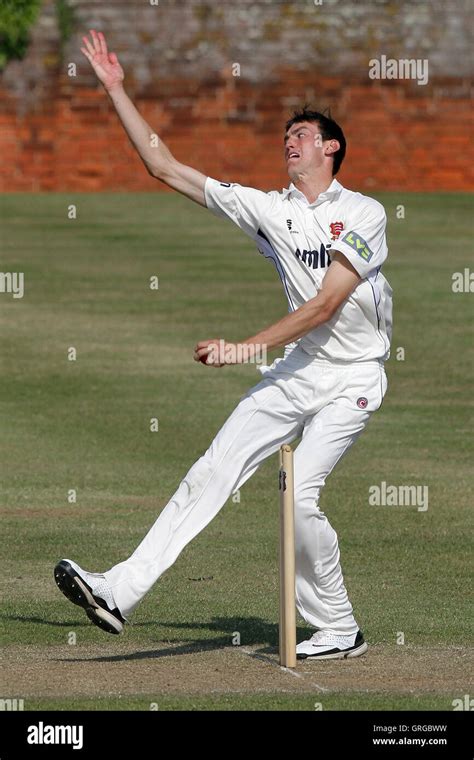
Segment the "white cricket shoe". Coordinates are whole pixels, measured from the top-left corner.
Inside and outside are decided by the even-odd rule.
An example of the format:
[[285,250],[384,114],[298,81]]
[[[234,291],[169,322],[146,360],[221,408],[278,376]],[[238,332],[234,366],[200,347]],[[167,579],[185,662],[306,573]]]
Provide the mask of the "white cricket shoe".
[[360,630],[355,634],[349,635],[339,635],[319,630],[313,634],[311,638],[298,644],[296,649],[297,659],[333,659],[357,657],[363,654],[369,649]]
[[109,633],[118,634],[122,632],[125,620],[117,607],[111,590],[104,576],[100,574],[86,572],[71,560],[63,559],[56,566],[54,570],[54,576],[56,583],[61,591],[71,602],[82,607],[91,621],[99,627]]

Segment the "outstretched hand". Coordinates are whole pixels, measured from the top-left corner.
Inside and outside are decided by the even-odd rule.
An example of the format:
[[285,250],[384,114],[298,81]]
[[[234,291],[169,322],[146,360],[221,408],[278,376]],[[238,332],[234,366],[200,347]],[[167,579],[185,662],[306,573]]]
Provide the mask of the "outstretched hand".
[[228,365],[232,365],[245,363],[251,360],[254,353],[255,348],[252,344],[240,343],[232,343],[228,342],[223,339],[212,339],[198,342],[195,347],[194,352],[194,360],[213,367],[218,368]]
[[224,357],[220,355],[223,352],[218,349],[222,348],[222,339],[212,339],[210,340],[201,341],[196,344],[194,351],[194,360],[203,364],[217,368],[224,366],[225,362]]
[[90,29],[91,41],[88,36],[83,36],[84,47],[80,47],[82,52],[91,64],[100,82],[102,83],[106,90],[110,90],[117,86],[121,85],[124,79],[124,72],[115,53],[109,53],[107,47],[106,41],[103,33]]

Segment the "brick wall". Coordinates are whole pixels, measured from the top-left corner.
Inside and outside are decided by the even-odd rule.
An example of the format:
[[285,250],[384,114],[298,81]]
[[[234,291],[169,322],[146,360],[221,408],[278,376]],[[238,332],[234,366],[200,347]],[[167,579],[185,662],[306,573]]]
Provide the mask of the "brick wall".
[[[339,178],[348,186],[361,189],[468,190],[474,186],[469,131],[472,115],[469,86],[469,3],[459,0],[446,3],[323,0],[322,7],[309,0],[286,2],[163,0],[153,7],[148,0],[98,1],[68,0],[75,13],[75,34],[68,40],[61,40],[53,0],[45,0],[26,59],[9,64],[0,82],[0,190],[157,190],[160,186],[148,176],[129,144],[109,103],[79,51],[80,34],[92,26],[106,32],[126,71],[127,88],[145,118],[167,142],[177,157],[210,175],[267,188],[286,186],[282,149],[283,124],[293,106],[306,100],[321,108],[328,106],[345,129],[349,150]],[[425,86],[405,80],[369,80],[368,60],[381,56],[429,59],[430,82]],[[77,77],[66,75],[69,63],[77,63]],[[232,76],[235,63],[240,65],[240,76]]]

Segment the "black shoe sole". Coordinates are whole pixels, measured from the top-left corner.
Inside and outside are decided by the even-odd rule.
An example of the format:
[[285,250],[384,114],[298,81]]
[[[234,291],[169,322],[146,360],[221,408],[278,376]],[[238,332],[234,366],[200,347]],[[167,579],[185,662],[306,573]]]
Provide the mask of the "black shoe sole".
[[54,579],[60,591],[65,595],[68,600],[84,609],[91,622],[108,633],[113,634],[120,634],[123,629],[123,624],[119,617],[104,607],[105,603],[98,597],[94,596],[90,587],[70,564],[69,562],[62,560],[56,566],[54,570]]

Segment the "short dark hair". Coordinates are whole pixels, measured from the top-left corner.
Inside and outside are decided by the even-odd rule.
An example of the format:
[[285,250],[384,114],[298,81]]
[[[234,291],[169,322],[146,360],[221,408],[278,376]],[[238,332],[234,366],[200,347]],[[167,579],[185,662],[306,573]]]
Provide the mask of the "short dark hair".
[[346,140],[342,128],[332,119],[329,109],[327,115],[320,112],[311,110],[308,105],[304,105],[303,107],[295,111],[293,116],[286,124],[286,133],[295,124],[305,122],[316,122],[320,128],[323,140],[336,139],[340,144],[340,149],[333,154],[333,176],[337,174],[344,159],[346,152]]

